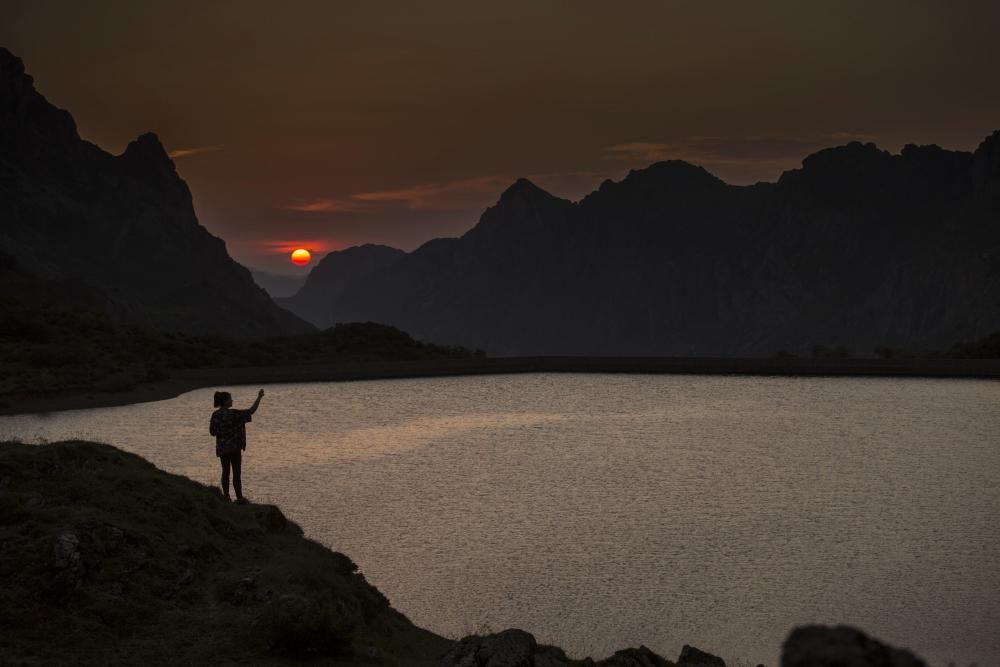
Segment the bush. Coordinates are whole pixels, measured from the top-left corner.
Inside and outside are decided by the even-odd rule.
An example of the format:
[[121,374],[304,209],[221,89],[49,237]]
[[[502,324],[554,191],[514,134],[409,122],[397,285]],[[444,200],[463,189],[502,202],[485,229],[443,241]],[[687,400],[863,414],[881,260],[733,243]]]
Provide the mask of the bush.
[[289,657],[343,656],[349,653],[354,633],[353,625],[342,618],[335,608],[333,601],[317,601],[294,595],[283,595],[264,606],[256,625],[256,634],[268,652]]

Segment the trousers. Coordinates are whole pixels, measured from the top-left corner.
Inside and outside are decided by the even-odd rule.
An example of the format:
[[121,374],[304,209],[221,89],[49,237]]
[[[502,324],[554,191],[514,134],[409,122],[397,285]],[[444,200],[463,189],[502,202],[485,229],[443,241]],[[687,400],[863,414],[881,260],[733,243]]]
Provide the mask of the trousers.
[[229,496],[230,480],[230,469],[232,472],[232,478],[233,486],[237,499],[242,498],[241,472],[241,452],[238,451],[234,453],[221,454],[219,458],[222,467],[221,484],[224,494]]

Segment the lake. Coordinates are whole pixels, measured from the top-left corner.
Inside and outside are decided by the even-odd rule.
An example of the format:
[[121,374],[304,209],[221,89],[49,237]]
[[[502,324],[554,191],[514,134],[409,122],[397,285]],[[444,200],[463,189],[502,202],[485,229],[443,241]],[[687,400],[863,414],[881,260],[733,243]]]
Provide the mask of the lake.
[[[354,558],[368,578],[417,624],[447,636],[519,626],[577,656],[604,657],[615,649],[642,643],[672,659],[687,642],[725,657],[776,665],[781,642],[792,626],[809,622],[853,624],[887,642],[912,649],[934,664],[1000,664],[1000,382],[968,380],[726,377],[721,376],[536,374],[355,382],[271,385],[251,426],[244,461],[244,492],[255,501],[276,503],[313,538]],[[218,485],[218,465],[208,428],[213,389],[202,389],[165,401],[122,407],[0,418],[0,437],[36,441],[81,438],[107,442],[144,456],[166,470]],[[248,407],[257,387],[234,387],[235,407]]]

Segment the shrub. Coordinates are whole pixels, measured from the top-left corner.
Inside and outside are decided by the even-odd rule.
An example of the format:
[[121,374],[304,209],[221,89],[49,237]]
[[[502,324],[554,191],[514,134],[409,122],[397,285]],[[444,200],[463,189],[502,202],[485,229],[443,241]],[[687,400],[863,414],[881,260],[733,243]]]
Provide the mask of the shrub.
[[268,652],[289,657],[308,657],[345,655],[349,652],[353,636],[353,625],[341,617],[332,601],[316,601],[293,595],[283,595],[263,607],[256,625],[256,634]]

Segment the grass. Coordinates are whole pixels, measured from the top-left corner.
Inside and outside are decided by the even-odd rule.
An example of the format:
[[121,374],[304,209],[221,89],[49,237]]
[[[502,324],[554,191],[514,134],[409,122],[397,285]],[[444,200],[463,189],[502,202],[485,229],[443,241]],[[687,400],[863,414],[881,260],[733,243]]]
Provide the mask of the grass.
[[449,641],[412,625],[365,579],[351,559],[304,538],[301,529],[270,505],[239,506],[226,502],[215,489],[161,471],[143,459],[106,445],[84,442],[63,442],[40,446],[0,442],[0,610],[0,651],[4,664],[281,664],[307,658],[311,664],[364,664],[377,654],[388,664],[429,664],[449,646]]
[[297,336],[250,339],[190,335],[117,322],[99,310],[48,304],[28,304],[10,296],[0,296],[0,397],[93,391],[122,392],[141,384],[165,379],[176,369],[293,365],[319,363],[413,360],[473,357],[478,354],[460,347],[444,347],[419,342],[394,327],[370,323],[343,324],[321,332]]

